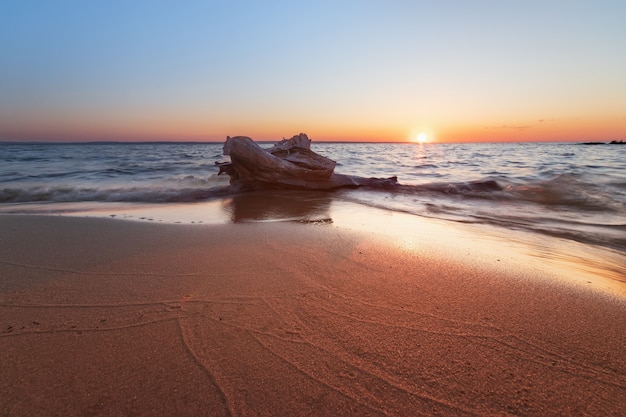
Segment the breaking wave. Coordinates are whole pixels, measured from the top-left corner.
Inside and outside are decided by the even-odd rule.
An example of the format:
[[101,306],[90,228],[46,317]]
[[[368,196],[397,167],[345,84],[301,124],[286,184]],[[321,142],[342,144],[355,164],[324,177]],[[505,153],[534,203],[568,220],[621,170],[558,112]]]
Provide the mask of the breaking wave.
[[190,176],[151,183],[146,181],[135,184],[122,185],[118,184],[84,185],[65,185],[55,184],[20,187],[0,187],[0,203],[25,203],[36,202],[40,203],[71,202],[124,202],[147,203],[184,202],[202,201],[214,197],[218,197],[228,193],[228,178],[214,175],[207,178],[201,178]]

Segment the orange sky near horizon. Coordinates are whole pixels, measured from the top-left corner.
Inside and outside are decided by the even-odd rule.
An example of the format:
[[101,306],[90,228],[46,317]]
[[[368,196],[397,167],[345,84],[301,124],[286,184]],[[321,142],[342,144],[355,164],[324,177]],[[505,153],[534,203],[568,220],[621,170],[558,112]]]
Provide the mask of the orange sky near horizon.
[[247,135],[256,140],[278,140],[304,131],[315,141],[415,141],[420,132],[431,142],[609,141],[626,139],[626,53],[626,32],[620,19],[626,14],[626,3],[612,2],[529,1],[514,5],[486,0],[471,2],[365,2],[348,0],[340,3],[323,0],[308,5],[275,0],[266,2],[162,4],[139,0],[131,3],[114,0],[101,4],[71,0],[66,3],[44,0],[33,4],[9,0],[0,9],[0,141],[223,141],[226,136]]
[[248,123],[207,123],[201,120],[185,119],[137,120],[130,118],[119,121],[76,120],[71,123],[26,123],[12,132],[3,133],[3,141],[45,141],[68,142],[98,141],[175,141],[221,142],[228,136],[244,135],[260,141],[274,141],[303,132],[315,141],[380,142],[415,142],[419,133],[427,136],[427,142],[438,143],[473,142],[523,142],[527,141],[564,142],[626,140],[626,117],[615,116],[614,118],[580,118],[544,119],[498,124],[483,123],[459,125],[452,124],[400,123],[393,127],[372,123],[325,125],[321,122],[308,123],[304,121],[270,122],[255,121]]

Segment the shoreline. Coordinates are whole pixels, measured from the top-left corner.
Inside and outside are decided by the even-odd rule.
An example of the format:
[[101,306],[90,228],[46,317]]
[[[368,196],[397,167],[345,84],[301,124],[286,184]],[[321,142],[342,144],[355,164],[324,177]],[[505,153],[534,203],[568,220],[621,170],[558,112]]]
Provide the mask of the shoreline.
[[488,415],[500,414],[547,415],[577,414],[616,415],[625,412],[626,388],[626,302],[624,297],[586,286],[553,279],[540,268],[512,269],[518,259],[488,259],[465,245],[458,233],[449,247],[439,245],[439,226],[421,222],[420,240],[405,240],[393,228],[406,223],[396,215],[383,218],[387,235],[362,227],[363,218],[341,219],[349,212],[333,211],[333,224],[262,223],[197,225],[172,225],[80,217],[0,215],[0,254],[1,357],[5,365],[0,381],[2,415],[150,414],[155,415]]

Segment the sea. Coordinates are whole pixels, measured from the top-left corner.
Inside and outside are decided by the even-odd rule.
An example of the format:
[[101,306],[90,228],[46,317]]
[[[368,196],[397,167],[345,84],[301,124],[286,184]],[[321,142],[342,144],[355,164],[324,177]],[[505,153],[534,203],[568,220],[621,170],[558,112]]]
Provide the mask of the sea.
[[[217,161],[227,161],[222,149],[224,143],[4,143],[0,144],[0,213],[39,214],[78,214],[104,208],[157,206],[175,213],[183,207],[201,207],[210,203],[237,201],[237,206],[223,204],[221,221],[233,222],[264,221],[332,222],[327,206],[348,204],[456,224],[484,226],[505,236],[523,234],[536,242],[549,241],[573,242],[581,246],[611,254],[607,266],[613,277],[626,283],[626,146],[604,144],[594,145],[578,143],[343,143],[313,142],[310,149],[337,162],[335,172],[350,175],[381,178],[397,177],[398,187],[344,189],[328,192],[292,190],[275,190],[247,192],[231,186],[227,175],[218,175]],[[545,247],[543,256],[554,256]],[[535,242],[535,246],[553,246]],[[183,216],[172,222],[182,223]],[[139,217],[143,220],[154,221],[149,217]]]

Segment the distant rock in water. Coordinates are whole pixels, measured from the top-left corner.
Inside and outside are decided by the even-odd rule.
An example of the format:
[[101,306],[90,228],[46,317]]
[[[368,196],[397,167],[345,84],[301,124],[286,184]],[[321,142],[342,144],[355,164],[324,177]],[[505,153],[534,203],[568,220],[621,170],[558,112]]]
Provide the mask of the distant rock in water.
[[623,140],[613,140],[613,141],[606,143],[608,142],[583,142],[580,144],[585,145],[622,145],[626,144]]
[[223,150],[224,154],[230,156],[231,162],[222,163],[216,162],[220,169],[219,174],[225,173],[230,176],[230,185],[236,185],[246,188],[256,189],[261,188],[290,188],[320,190],[329,190],[347,187],[355,188],[362,186],[381,188],[390,188],[397,185],[397,177],[387,179],[358,177],[333,173],[337,162],[316,153],[310,149],[311,140],[303,132],[288,139],[284,139],[269,149],[262,148],[250,138],[245,136],[227,137]]

